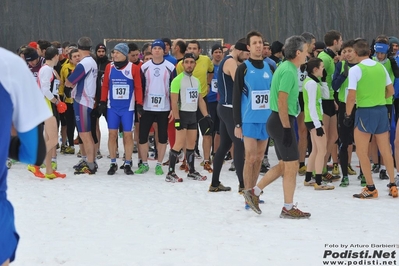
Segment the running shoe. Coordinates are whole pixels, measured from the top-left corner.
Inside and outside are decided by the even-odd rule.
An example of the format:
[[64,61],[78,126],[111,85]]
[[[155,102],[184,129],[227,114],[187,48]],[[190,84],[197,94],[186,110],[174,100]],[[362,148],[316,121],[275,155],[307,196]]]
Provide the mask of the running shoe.
[[369,199],[378,198],[378,190],[376,189],[373,191],[368,191],[370,190],[366,187],[365,186],[359,194],[354,194],[353,196],[354,198],[365,199]]
[[70,146],[67,146],[64,151],[64,154],[75,154],[75,148]]
[[309,181],[304,180],[304,186],[310,186],[314,187],[314,186],[316,183],[315,178],[314,180],[313,178]]
[[340,174],[340,172],[339,168],[338,163],[335,163],[333,164],[332,175],[337,176],[341,175]]
[[322,182],[321,183],[319,186],[316,182],[314,185],[314,189],[317,190],[332,190],[336,187],[330,184],[332,183]]
[[305,164],[304,166],[300,167],[302,168],[299,168],[298,172],[299,176],[305,176],[306,174],[306,170],[307,168]]
[[208,191],[211,192],[220,192],[231,191],[231,187],[227,187],[225,186],[221,183],[218,183],[220,184],[216,187],[213,187],[211,184]]
[[351,175],[357,175],[356,171],[354,170],[350,164],[348,164],[348,174]]
[[247,190],[243,190],[243,195],[245,199],[246,203],[255,213],[260,214],[262,213],[261,209],[259,207],[259,196],[256,196],[253,189],[249,189]]
[[379,177],[381,180],[388,180],[389,178],[386,172],[386,170],[380,170]]
[[396,183],[390,183],[387,185],[390,191],[389,192],[389,196],[391,196],[395,198],[398,197],[398,191]]
[[118,167],[117,163],[112,163],[111,162],[110,167],[107,173],[109,175],[114,175],[118,169]]
[[39,166],[32,165],[28,165],[27,168],[30,172],[32,172],[35,176],[40,178],[44,178],[45,176],[40,170]]
[[134,175],[134,173],[131,168],[131,165],[128,164],[124,166],[124,173],[127,175]]
[[203,176],[199,173],[195,171],[193,173],[189,173],[188,172],[187,177],[193,180],[202,181],[203,181],[207,180],[207,176]]
[[380,171],[380,164],[373,164],[372,168],[372,172],[375,173],[379,173]]
[[310,213],[299,210],[295,204],[290,210],[287,210],[284,206],[282,209],[280,216],[280,218],[293,219],[308,219],[311,215]]
[[227,170],[231,171],[235,171],[236,169],[234,164],[234,160],[233,162],[232,160],[230,168]]
[[349,185],[349,178],[346,176],[342,177],[342,178],[341,182],[339,186],[342,187],[348,187]]
[[66,176],[66,174],[62,174],[56,171],[52,171],[54,172],[50,174],[45,174],[45,178],[50,179],[61,178],[65,178]]
[[96,158],[99,159],[103,158],[103,156],[100,151],[99,149],[97,152]]
[[203,168],[204,166],[204,170],[208,171],[210,174],[211,172],[212,174],[213,170],[209,161],[205,161]]
[[139,168],[133,173],[137,174],[141,174],[145,173],[149,171],[149,167],[148,164],[141,164]]
[[178,175],[174,172],[169,172],[166,176],[165,181],[168,182],[174,183],[177,182],[183,182],[183,179],[177,176]]
[[156,165],[155,170],[155,174],[158,175],[163,175],[164,173],[164,172],[161,165]]

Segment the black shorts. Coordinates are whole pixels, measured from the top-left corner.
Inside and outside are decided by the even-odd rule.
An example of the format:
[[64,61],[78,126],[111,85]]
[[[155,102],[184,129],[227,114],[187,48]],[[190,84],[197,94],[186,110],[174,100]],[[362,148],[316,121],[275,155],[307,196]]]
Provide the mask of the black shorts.
[[303,96],[303,92],[299,92],[298,101],[300,108],[301,112],[304,112],[304,103]]
[[197,125],[196,112],[179,111],[180,120],[180,124],[183,129],[192,130],[197,130]]
[[274,144],[278,160],[287,161],[294,161],[299,159],[299,154],[297,141],[295,132],[294,128],[294,124],[296,119],[294,116],[289,116],[290,123],[291,129],[291,135],[292,141],[291,146],[287,147],[283,145],[283,127],[278,113],[273,111],[269,117],[266,126],[268,134],[269,134],[270,138],[274,139]]
[[167,142],[168,136],[167,132],[168,126],[168,118],[170,111],[144,111],[142,115],[140,120],[139,133],[139,144],[144,144],[148,142],[148,138],[151,127],[154,122],[157,122],[158,128],[158,139],[160,144],[166,144]]
[[[314,123],[312,122],[305,122],[305,125],[308,130],[309,131],[310,131],[315,128]],[[321,122],[320,120],[321,124],[322,126],[323,124],[322,120]]]
[[135,102],[135,106],[134,111],[135,109],[134,116],[134,121],[135,123],[139,123],[139,119],[137,109],[137,105]]
[[336,112],[334,100],[322,100],[323,113],[328,116],[331,117],[337,114],[336,113]]

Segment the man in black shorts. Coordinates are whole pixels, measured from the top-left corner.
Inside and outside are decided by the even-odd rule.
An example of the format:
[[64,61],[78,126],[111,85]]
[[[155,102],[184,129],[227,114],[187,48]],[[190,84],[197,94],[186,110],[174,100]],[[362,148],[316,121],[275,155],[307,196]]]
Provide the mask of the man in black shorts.
[[279,177],[283,175],[284,204],[280,216],[282,218],[301,219],[310,217],[310,213],[303,212],[293,205],[293,198],[296,185],[296,176],[299,164],[298,161],[299,156],[297,143],[294,128],[295,116],[298,115],[299,110],[297,101],[299,93],[298,86],[298,78],[297,69],[300,65],[305,63],[307,52],[307,44],[305,39],[301,36],[292,36],[285,41],[285,56],[286,60],[279,66],[274,74],[270,92],[270,108],[272,112],[267,122],[267,131],[270,137],[274,139],[276,152],[279,162],[277,165],[271,168],[250,192],[250,197],[246,197],[247,203],[256,213],[260,214],[259,203],[259,195],[264,188]]
[[181,182],[184,180],[175,174],[175,166],[180,150],[186,145],[186,155],[189,168],[188,178],[200,181],[204,181],[208,178],[195,171],[194,162],[194,148],[197,135],[197,117],[196,113],[198,108],[199,108],[209,129],[212,125],[212,120],[208,113],[206,104],[204,100],[200,95],[200,81],[192,75],[196,62],[194,54],[190,53],[186,53],[183,58],[182,64],[184,71],[177,76],[171,83],[171,107],[175,121],[176,135],[176,141],[173,147],[170,151],[168,172],[165,181],[168,182]]

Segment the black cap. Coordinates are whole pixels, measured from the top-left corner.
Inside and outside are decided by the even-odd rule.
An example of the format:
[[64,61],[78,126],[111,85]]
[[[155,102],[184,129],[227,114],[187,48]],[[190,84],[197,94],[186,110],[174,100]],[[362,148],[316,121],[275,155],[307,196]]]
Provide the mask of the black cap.
[[279,52],[282,52],[282,47],[283,49],[284,44],[278,41],[276,41],[272,43],[271,48],[272,53],[275,54]]
[[163,38],[161,39],[165,44],[169,44],[169,46],[172,46],[172,43],[170,38]]
[[321,41],[319,41],[315,43],[315,49],[325,49],[326,47],[325,43]]
[[221,50],[223,53],[223,47],[219,44],[214,44],[211,49],[211,54],[215,53],[214,52],[214,51],[219,50]]
[[235,49],[243,51],[249,52],[249,51],[246,44],[239,42],[237,42],[234,47]]
[[183,57],[183,61],[188,58],[192,58],[192,59],[196,60],[194,54],[192,53],[185,53]]

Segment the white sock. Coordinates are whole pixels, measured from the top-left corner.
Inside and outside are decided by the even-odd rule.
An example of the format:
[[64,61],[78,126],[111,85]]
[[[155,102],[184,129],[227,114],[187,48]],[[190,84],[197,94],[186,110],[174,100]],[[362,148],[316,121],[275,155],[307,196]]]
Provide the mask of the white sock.
[[293,203],[284,203],[284,206],[286,210],[291,210],[293,206]]
[[386,170],[386,169],[385,165],[381,165],[380,170]]
[[254,189],[254,193],[257,197],[258,196],[260,195],[262,190],[257,186],[255,186]]

